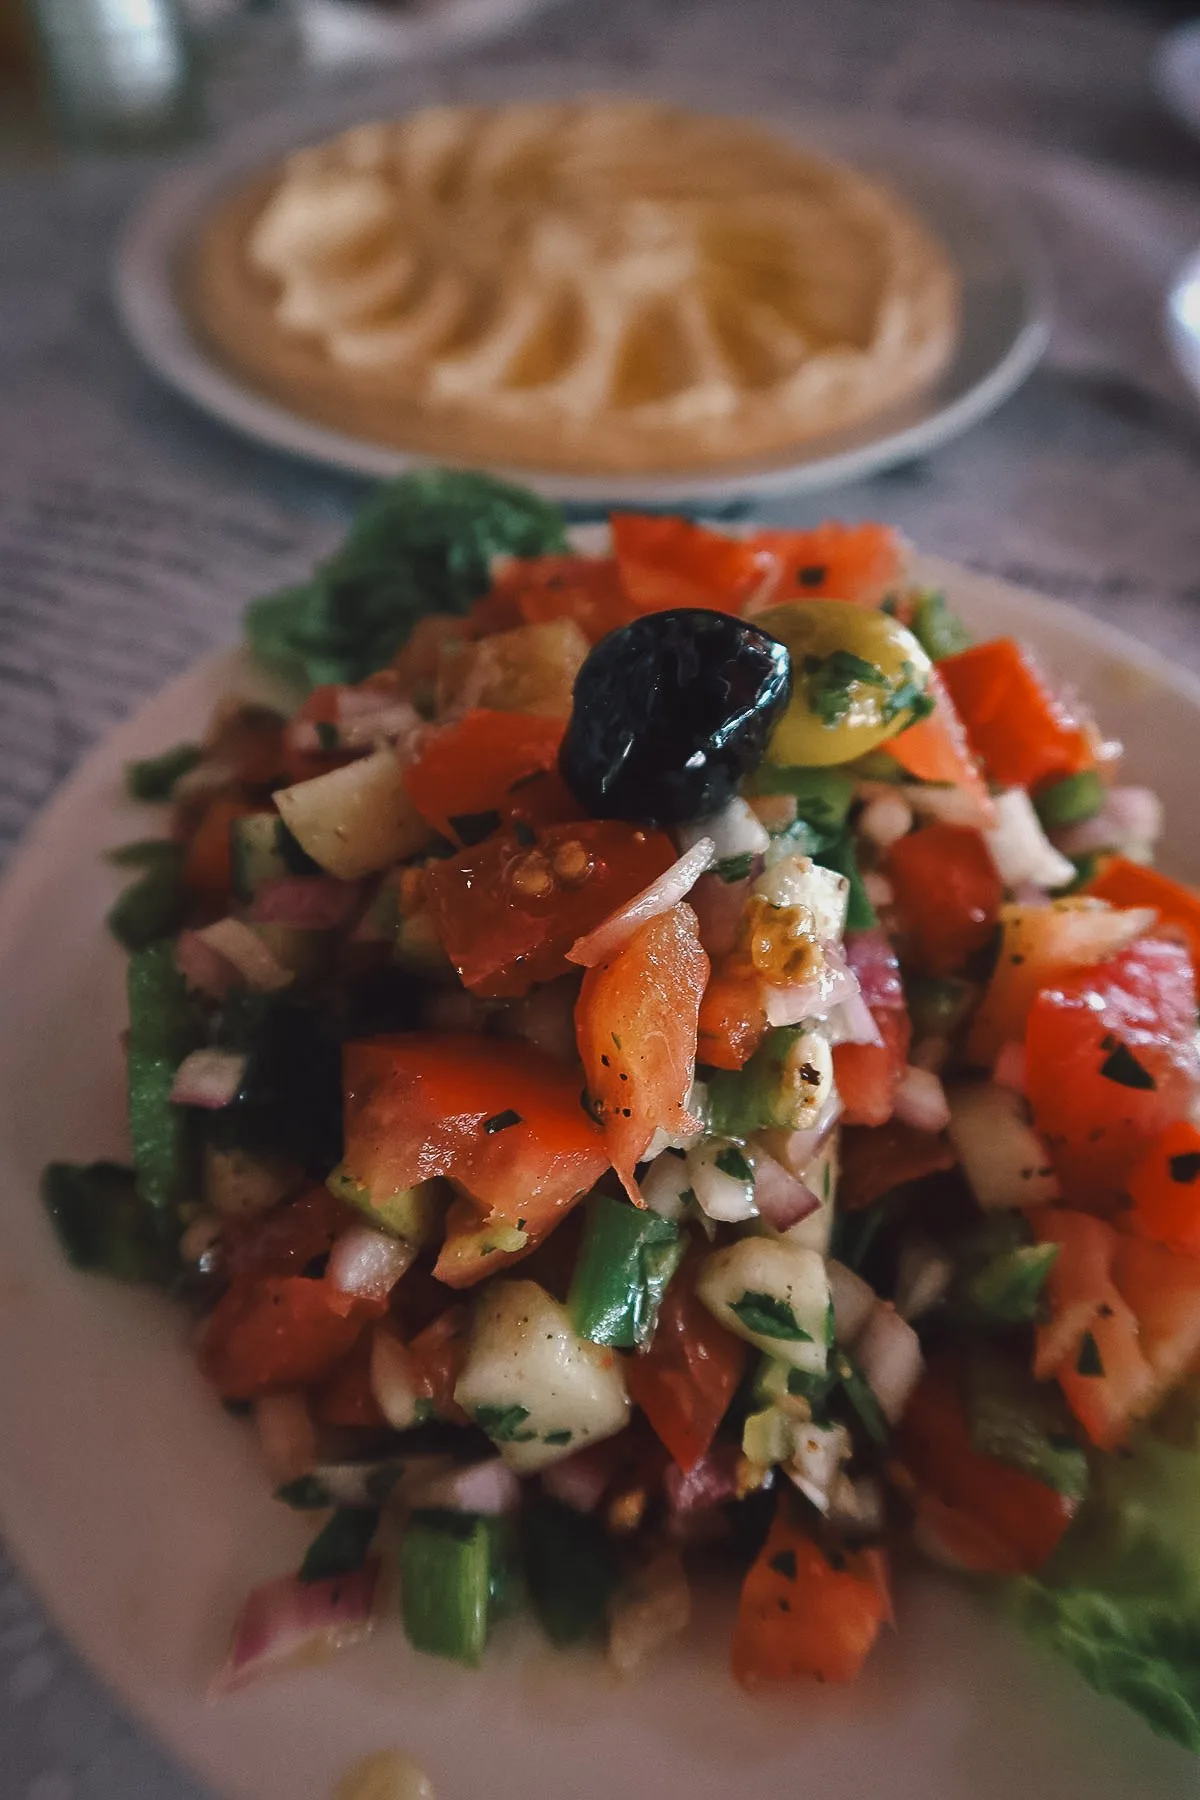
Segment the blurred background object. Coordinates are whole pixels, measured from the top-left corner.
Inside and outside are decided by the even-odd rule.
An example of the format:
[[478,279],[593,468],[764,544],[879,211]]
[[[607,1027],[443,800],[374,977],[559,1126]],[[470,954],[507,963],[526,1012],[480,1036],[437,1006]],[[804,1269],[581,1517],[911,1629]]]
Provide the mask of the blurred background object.
[[184,140],[197,131],[202,119],[192,38],[179,0],[31,0],[32,20],[51,114],[64,140],[79,148],[145,148]]

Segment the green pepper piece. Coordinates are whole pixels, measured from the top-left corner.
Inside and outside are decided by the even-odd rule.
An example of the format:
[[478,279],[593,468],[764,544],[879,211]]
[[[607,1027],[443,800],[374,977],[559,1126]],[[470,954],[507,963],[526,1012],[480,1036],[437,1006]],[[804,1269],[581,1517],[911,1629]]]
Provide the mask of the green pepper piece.
[[1084,770],[1060,779],[1040,789],[1032,798],[1039,819],[1047,831],[1086,821],[1101,811],[1105,800],[1105,788],[1096,770]]
[[126,789],[132,799],[147,802],[162,802],[170,799],[177,782],[201,761],[203,753],[200,747],[193,743],[182,743],[154,757],[128,763],[125,768]]
[[650,1343],[665,1290],[683,1255],[684,1245],[677,1225],[655,1213],[637,1209],[628,1202],[597,1193],[588,1204],[583,1237],[568,1298],[568,1308],[575,1330],[589,1342],[625,1348],[641,1347]]
[[176,966],[173,942],[161,941],[135,952],[130,960],[127,981],[129,1020],[127,1059],[129,1118],[138,1195],[150,1205],[163,1210],[176,1208],[190,1193],[194,1185],[194,1138],[186,1109],[172,1104],[170,1094],[175,1073],[186,1056],[200,1043],[200,1033],[183,977]]
[[441,1509],[424,1509],[412,1513],[402,1540],[400,1556],[402,1617],[406,1634],[415,1649],[478,1667],[487,1641],[492,1611],[492,1534],[487,1520],[478,1515]]

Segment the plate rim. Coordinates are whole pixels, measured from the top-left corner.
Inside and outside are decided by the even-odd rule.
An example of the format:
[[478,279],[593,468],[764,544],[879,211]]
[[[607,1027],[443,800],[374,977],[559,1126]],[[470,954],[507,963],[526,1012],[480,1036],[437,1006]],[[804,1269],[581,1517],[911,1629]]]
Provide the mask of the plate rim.
[[[149,719],[169,720],[182,693],[199,683],[228,685],[245,693],[280,691],[278,681],[256,664],[244,644],[227,643],[188,664],[92,746],[23,833],[0,880],[0,958],[4,955],[43,874],[39,868],[42,848],[82,791],[115,774],[132,749],[140,748]],[[0,1525],[6,1550],[72,1648],[101,1685],[177,1764],[224,1794],[250,1800],[249,1790],[233,1781],[171,1723],[170,1696],[157,1695],[152,1681],[128,1678],[123,1663],[106,1660],[105,1646],[72,1620],[70,1590],[58,1585],[53,1560],[29,1548],[29,1501],[6,1476],[4,1459],[0,1459]],[[1107,621],[1094,618],[1076,606],[955,560],[920,552],[913,557],[913,574],[922,581],[954,582],[986,604],[1013,604],[1019,631],[1045,623],[1049,631],[1089,637],[1099,651],[1176,694],[1200,716],[1200,677]],[[969,616],[973,606],[968,596],[963,607]]]
[[[651,506],[730,507],[823,491],[922,456],[960,435],[1000,406],[1031,374],[1049,345],[1053,307],[1049,262],[1029,215],[1015,197],[1017,162],[1011,155],[993,166],[1013,171],[1008,185],[975,170],[963,178],[955,150],[995,148],[987,134],[854,110],[781,105],[778,99],[741,90],[727,96],[726,112],[752,115],[797,137],[846,132],[889,145],[951,182],[991,230],[1020,299],[1020,321],[1003,354],[981,377],[947,402],[919,396],[912,404],[930,408],[908,423],[888,428],[858,444],[798,460],[732,464],[692,473],[591,475],[494,464],[490,472],[563,504],[586,510],[624,503]],[[127,340],[160,381],[210,418],[278,452],[354,476],[378,479],[447,461],[378,445],[308,419],[257,391],[208,353],[192,333],[175,295],[171,269],[197,213],[226,183],[288,147],[352,121],[414,71],[400,63],[384,78],[275,109],[166,171],[146,190],[121,224],[109,269],[110,295]],[[647,93],[696,104],[698,84],[683,77],[655,80],[583,66],[528,64],[496,70],[501,88],[541,94],[548,75],[555,91]]]
[[1161,103],[1178,124],[1194,137],[1200,137],[1200,17],[1182,23],[1163,34],[1154,48],[1151,60],[1152,84]]

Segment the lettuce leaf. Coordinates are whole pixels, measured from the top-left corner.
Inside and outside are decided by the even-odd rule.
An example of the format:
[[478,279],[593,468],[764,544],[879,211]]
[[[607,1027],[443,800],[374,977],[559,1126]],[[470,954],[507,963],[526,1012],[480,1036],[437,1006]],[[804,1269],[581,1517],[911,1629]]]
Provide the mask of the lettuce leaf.
[[1145,1433],[1128,1456],[1098,1458],[1092,1494],[1056,1556],[1039,1577],[1017,1583],[1011,1595],[1020,1617],[1036,1639],[1068,1659],[1095,1689],[1118,1698],[1139,1713],[1154,1730],[1200,1752],[1200,1453]]
[[462,613],[489,587],[491,559],[499,555],[533,556],[567,549],[562,511],[528,492],[472,471],[421,470],[381,486],[356,516],[345,542],[305,583],[252,601],[246,611],[244,632],[257,658],[302,686],[359,681],[389,663],[423,613],[438,611]]

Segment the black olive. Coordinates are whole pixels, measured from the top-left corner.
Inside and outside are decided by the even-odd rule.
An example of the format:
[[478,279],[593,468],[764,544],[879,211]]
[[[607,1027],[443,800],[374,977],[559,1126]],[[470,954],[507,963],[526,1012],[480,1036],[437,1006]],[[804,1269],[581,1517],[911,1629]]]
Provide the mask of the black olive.
[[790,662],[787,647],[752,625],[729,615],[707,610],[681,609],[647,615],[609,634],[593,648],[576,677],[572,714],[560,752],[560,771],[569,788],[592,815],[666,824],[689,820],[718,810],[733,796],[740,778],[761,762],[770,733],[791,694]]

